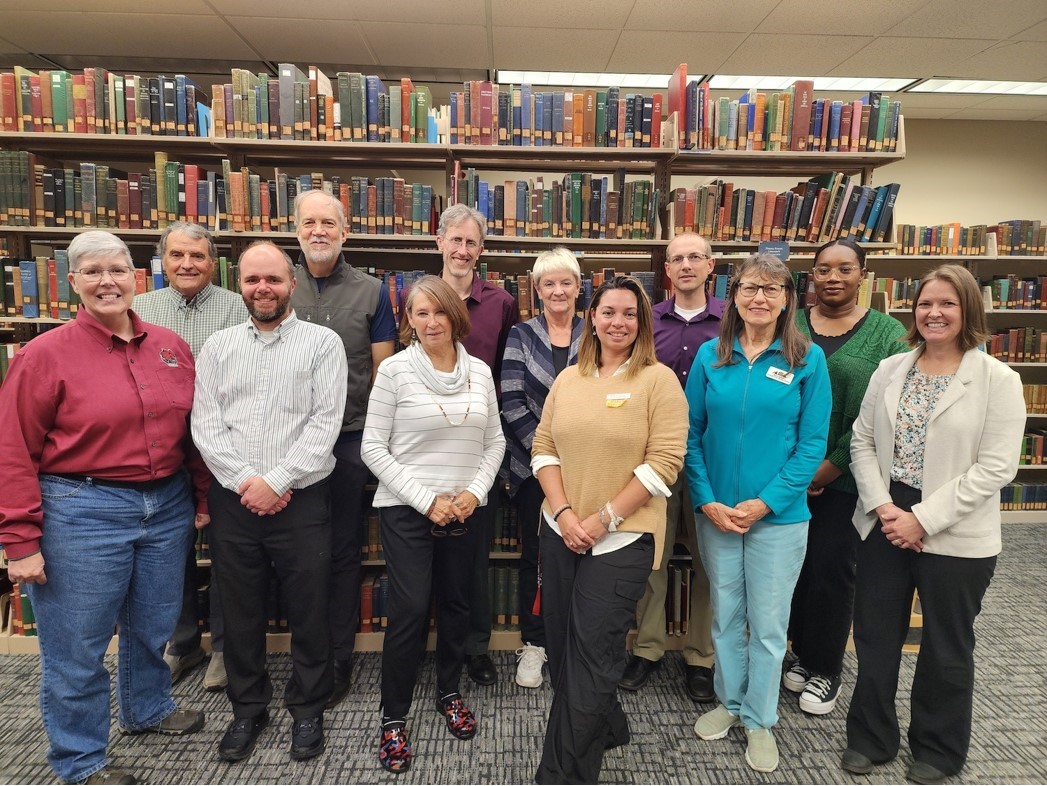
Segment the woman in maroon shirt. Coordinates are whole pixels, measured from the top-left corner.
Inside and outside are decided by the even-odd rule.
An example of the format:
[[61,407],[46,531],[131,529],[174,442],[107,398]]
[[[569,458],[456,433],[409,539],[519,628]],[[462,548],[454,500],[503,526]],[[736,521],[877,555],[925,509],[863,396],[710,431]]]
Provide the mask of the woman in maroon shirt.
[[190,349],[173,331],[143,322],[130,310],[135,284],[132,259],[125,243],[112,234],[95,230],[78,235],[69,246],[69,281],[83,302],[74,321],[34,338],[16,357],[0,392],[0,470],[6,485],[0,508],[0,538],[9,559],[9,577],[25,586],[35,613],[42,658],[41,709],[50,744],[48,758],[57,775],[67,782],[135,783],[133,774],[110,766],[105,755],[110,725],[109,676],[102,659],[115,629],[119,625],[119,722],[123,733],[189,734],[203,726],[203,712],[177,709],[170,696],[170,672],[161,655],[180,609],[184,557],[196,527],[207,525],[206,494],[209,475],[190,443],[187,420],[193,396],[194,368]]

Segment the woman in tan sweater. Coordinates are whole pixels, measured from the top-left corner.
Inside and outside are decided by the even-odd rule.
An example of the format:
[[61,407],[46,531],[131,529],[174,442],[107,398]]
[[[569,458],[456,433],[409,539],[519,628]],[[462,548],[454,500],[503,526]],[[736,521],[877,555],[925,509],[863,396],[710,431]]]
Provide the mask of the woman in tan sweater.
[[617,697],[617,685],[626,665],[626,638],[652,566],[657,565],[665,520],[665,498],[683,464],[687,429],[687,406],[675,374],[655,359],[651,306],[637,280],[619,276],[598,287],[586,316],[578,364],[563,371],[552,386],[532,445],[532,467],[546,497],[541,531],[542,599],[552,680],[555,690],[542,757],[535,779],[539,783],[597,783],[604,750],[629,742],[629,725]]

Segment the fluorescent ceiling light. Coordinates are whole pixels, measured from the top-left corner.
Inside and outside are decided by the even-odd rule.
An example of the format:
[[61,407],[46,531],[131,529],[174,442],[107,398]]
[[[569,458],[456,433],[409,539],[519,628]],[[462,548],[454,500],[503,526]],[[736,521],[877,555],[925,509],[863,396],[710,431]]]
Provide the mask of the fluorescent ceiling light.
[[721,90],[741,90],[756,89],[766,91],[785,91],[799,79],[813,79],[815,90],[826,91],[867,92],[896,92],[915,81],[915,78],[840,77],[825,76],[819,77],[730,75],[716,75],[710,78],[710,88]]
[[581,73],[567,72],[521,71],[497,70],[496,81],[502,84],[525,84],[547,86],[582,87],[594,88],[614,86],[637,89],[664,89],[668,86],[669,76],[662,74]]
[[927,80],[911,88],[908,92],[982,94],[1017,95],[1047,96],[1047,82],[1025,82],[936,78]]

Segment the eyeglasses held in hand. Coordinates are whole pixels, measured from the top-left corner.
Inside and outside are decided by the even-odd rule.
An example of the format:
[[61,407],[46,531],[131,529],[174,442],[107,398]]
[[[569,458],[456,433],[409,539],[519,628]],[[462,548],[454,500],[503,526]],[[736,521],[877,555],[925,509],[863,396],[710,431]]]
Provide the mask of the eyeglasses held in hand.
[[712,259],[711,255],[698,252],[693,252],[686,255],[675,255],[668,259],[669,264],[674,266],[681,265],[685,259],[692,265],[696,265],[702,262]]
[[468,532],[468,526],[461,523],[455,522],[442,527],[435,524],[430,528],[431,535],[438,538],[462,536]]
[[127,280],[132,273],[131,268],[121,266],[106,269],[90,268],[73,271],[74,274],[79,274],[86,282],[95,283],[100,281],[104,274],[108,273],[111,279],[116,282],[121,282]]
[[743,283],[738,285],[737,289],[738,293],[745,297],[749,298],[754,297],[761,289],[765,297],[770,298],[778,297],[785,289],[784,285],[776,284],[769,284],[761,285],[750,283]]

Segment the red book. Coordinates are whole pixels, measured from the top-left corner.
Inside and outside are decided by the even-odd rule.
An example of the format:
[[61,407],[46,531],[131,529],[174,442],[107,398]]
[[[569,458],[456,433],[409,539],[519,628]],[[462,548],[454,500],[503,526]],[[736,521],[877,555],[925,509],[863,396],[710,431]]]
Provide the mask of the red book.
[[11,72],[2,72],[0,76],[0,131],[17,131],[18,114],[17,109],[17,90],[15,80],[15,75]]
[[52,319],[59,319],[59,309],[57,296],[58,284],[56,265],[56,261],[52,258],[47,260],[49,302],[48,303],[49,314]]
[[[400,109],[401,115],[399,119],[400,127],[400,131],[399,140],[404,143],[410,142],[411,138],[410,107],[411,103],[411,95],[414,90],[413,81],[409,78],[401,78],[400,83],[401,96]],[[343,126],[349,126],[345,119],[343,119]],[[391,119],[394,123],[396,119]]]
[[137,135],[139,132],[139,127],[137,115],[138,78],[133,75],[125,75],[124,79],[125,91],[125,121],[126,133],[129,135]]
[[813,80],[797,80],[794,84],[793,119],[790,140],[790,149],[797,151],[809,150],[809,134],[814,93]]
[[[36,130],[44,130],[42,122],[43,118],[43,111],[41,81],[39,75],[30,76],[32,113]],[[52,132],[53,130],[53,119],[52,121]]]
[[84,74],[72,74],[73,104],[74,115],[73,120],[74,125],[73,129],[75,133],[89,133],[88,129],[87,114],[87,91]]
[[142,211],[141,174],[137,173],[130,173],[128,177],[128,198],[129,224],[131,229],[142,229]]
[[669,80],[667,105],[668,115],[677,112],[679,137],[677,146],[682,149],[685,145],[684,134],[686,133],[685,110],[686,106],[687,78],[687,63],[681,63],[674,71]]
[[663,105],[664,96],[660,93],[654,93],[652,97],[651,141],[651,148],[657,148],[661,146],[661,129]]
[[198,207],[198,183],[201,178],[206,179],[206,173],[203,173],[199,165],[184,164],[185,178],[184,186],[185,190],[185,210],[186,220],[193,223],[206,223],[199,220]]
[[469,139],[467,140],[469,144],[480,144],[481,137],[482,117],[482,94],[481,82],[477,80],[469,81],[470,97],[469,105],[470,111],[469,121],[470,127]]
[[480,121],[479,144],[484,145],[491,145],[496,143],[492,134],[494,113],[493,100],[493,84],[489,81],[481,81],[479,85],[480,109]]

